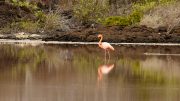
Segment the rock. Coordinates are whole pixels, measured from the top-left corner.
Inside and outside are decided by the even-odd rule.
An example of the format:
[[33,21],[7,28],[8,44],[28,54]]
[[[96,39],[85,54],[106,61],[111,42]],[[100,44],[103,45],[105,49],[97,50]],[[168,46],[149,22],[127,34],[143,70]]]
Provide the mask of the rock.
[[24,32],[20,32],[15,34],[14,34],[17,39],[25,39],[29,38],[29,34]]
[[163,26],[161,26],[157,28],[156,31],[159,32],[167,32],[167,28]]
[[30,37],[28,38],[33,39],[40,39],[44,36],[36,34],[32,34],[28,36]]

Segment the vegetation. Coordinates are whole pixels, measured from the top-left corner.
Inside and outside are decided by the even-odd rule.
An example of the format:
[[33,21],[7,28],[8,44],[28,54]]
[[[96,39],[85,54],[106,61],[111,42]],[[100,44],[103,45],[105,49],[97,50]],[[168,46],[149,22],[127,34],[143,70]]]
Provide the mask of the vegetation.
[[100,18],[106,17],[105,16],[108,10],[108,6],[107,5],[103,5],[97,1],[95,0],[80,0],[74,5],[73,12],[74,10],[74,15],[75,17],[83,22],[86,22],[91,21],[98,22],[96,21]]
[[[4,33],[8,33],[22,31],[32,33],[37,33],[39,30],[52,31],[57,29],[60,28],[61,23],[60,22],[61,18],[58,12],[45,12],[39,8],[38,7],[36,3],[32,3],[34,4],[25,1],[13,0],[10,2],[9,0],[9,3],[15,6],[21,10],[25,10],[24,9],[28,12],[25,13],[28,13],[28,16],[23,16],[20,18],[16,18],[16,20],[12,22],[12,23],[5,26],[0,30],[0,32]],[[24,13],[24,11],[19,11],[20,13]]]
[[140,12],[136,11],[133,11],[135,12],[131,12],[133,13],[127,16],[114,16],[105,18],[105,20],[99,21],[105,25],[119,25],[126,26],[134,24],[140,22],[142,14]]
[[[114,26],[112,25],[121,26],[127,26],[136,24],[145,25],[149,27],[156,28],[162,26],[168,27],[169,29],[169,34],[173,27],[177,25],[178,25],[180,21],[179,16],[180,12],[179,11],[180,3],[175,0],[142,0],[138,2],[131,2],[131,6],[128,10],[131,12],[124,14],[120,15],[116,15],[110,16],[110,11],[112,11],[111,3],[109,2],[102,3],[101,1],[93,0],[76,0],[78,1],[72,3],[73,16],[77,19],[76,20],[81,22],[82,23],[94,22],[102,24],[108,26]],[[48,12],[45,10],[38,7],[36,2],[32,3],[28,2],[24,0],[18,1],[20,0],[11,0],[11,3],[9,0],[9,3],[19,8],[20,9],[26,10],[31,15],[24,16],[24,15],[19,18],[15,20],[9,25],[4,26],[4,28],[2,28],[0,32],[5,33],[21,31],[23,31],[31,33],[35,33],[39,31],[39,30],[50,31],[61,29],[64,24],[62,20],[62,18],[59,12],[61,9],[54,10],[50,12]],[[20,11],[20,13],[24,13],[22,12]]]
[[160,5],[155,8],[150,12],[146,14],[145,14],[140,23],[141,25],[145,25],[149,27],[156,28],[162,26],[164,26],[168,28],[168,33],[170,33],[173,28],[174,27],[180,23],[180,19],[179,17],[180,13],[179,8],[180,10],[180,5],[179,7],[180,3],[178,2],[173,2],[171,3],[167,4],[169,5]]
[[[139,23],[140,21],[141,23],[141,20],[145,20],[146,22],[146,18],[144,19],[144,15],[156,8],[160,6],[165,6],[166,4],[166,6],[171,4],[176,1],[174,0],[158,0],[160,1],[154,0],[146,0],[141,2],[135,3],[133,4],[132,7],[131,13],[125,16],[112,16],[108,17],[103,20],[100,21],[105,25],[124,25],[126,26]],[[159,12],[161,15],[162,13],[161,11],[161,13]]]
[[50,13],[46,14],[44,22],[44,28],[43,26],[44,30],[48,31],[52,31],[52,30],[61,28],[61,19],[60,15],[56,12],[54,13]]

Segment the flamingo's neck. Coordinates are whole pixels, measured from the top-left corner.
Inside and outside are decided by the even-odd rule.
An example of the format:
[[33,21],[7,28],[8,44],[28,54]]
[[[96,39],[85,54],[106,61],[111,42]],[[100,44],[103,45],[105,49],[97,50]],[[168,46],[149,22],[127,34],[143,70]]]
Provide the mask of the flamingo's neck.
[[100,39],[101,38],[98,44],[99,44],[100,47],[102,45],[102,41],[103,37],[101,35]]

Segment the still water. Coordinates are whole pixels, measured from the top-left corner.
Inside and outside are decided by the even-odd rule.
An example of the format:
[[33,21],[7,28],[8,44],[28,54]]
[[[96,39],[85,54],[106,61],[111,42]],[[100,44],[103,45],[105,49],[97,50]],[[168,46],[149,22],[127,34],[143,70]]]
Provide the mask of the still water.
[[115,51],[111,53],[110,59],[104,59],[104,51],[97,47],[97,45],[63,45],[43,44],[39,45],[17,44],[0,44],[0,101],[133,101],[178,101],[180,98],[180,50],[180,46],[140,46],[126,45],[115,46],[114,44]]

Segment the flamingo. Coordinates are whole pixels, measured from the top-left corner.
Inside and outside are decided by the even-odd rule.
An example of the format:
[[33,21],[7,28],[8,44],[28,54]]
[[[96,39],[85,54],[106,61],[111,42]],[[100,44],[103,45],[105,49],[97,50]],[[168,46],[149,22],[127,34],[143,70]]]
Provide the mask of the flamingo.
[[102,42],[103,38],[102,34],[100,34],[99,33],[98,38],[100,38],[100,40],[98,44],[99,47],[105,50],[105,62],[106,60],[106,51],[108,51],[109,59],[110,57],[110,55],[109,50],[110,50],[114,51],[115,49],[107,42]]
[[98,71],[98,81],[101,80],[103,75],[107,75],[114,67],[114,64],[110,64],[112,65],[103,65],[99,66]]

